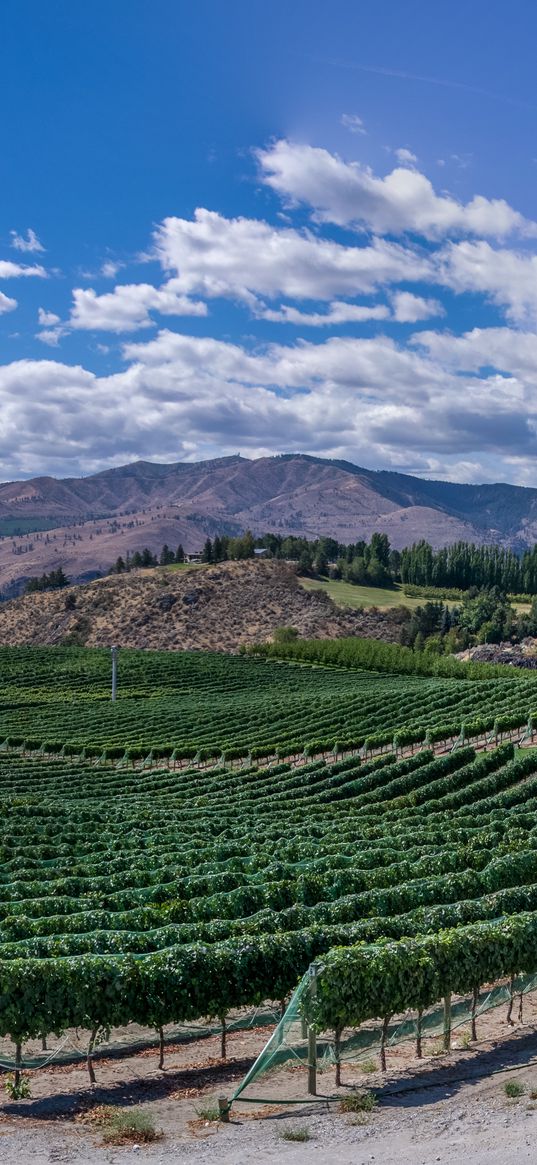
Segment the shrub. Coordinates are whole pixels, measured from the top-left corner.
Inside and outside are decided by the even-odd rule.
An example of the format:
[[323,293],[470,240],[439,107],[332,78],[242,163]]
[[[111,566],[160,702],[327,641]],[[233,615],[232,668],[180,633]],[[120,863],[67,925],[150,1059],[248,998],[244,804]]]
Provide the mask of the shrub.
[[344,1113],[349,1113],[368,1112],[373,1111],[378,1104],[377,1098],[375,1094],[369,1091],[352,1093],[343,1099],[340,1104],[340,1111]]
[[4,1086],[6,1093],[11,1100],[16,1100],[31,1098],[31,1089],[29,1076],[21,1075],[17,1082],[15,1074],[11,1073],[7,1075]]
[[142,1110],[125,1110],[117,1108],[111,1108],[104,1114],[103,1127],[103,1141],[107,1144],[120,1144],[135,1142],[147,1144],[161,1138],[163,1134],[156,1130],[152,1116]]
[[283,1130],[280,1135],[283,1140],[290,1142],[298,1142],[302,1143],[311,1140],[311,1135],[308,1128],[304,1127],[305,1128],[288,1128]]
[[506,1096],[511,1099],[518,1099],[525,1093],[525,1086],[520,1081],[515,1080],[509,1081],[504,1084],[504,1091]]

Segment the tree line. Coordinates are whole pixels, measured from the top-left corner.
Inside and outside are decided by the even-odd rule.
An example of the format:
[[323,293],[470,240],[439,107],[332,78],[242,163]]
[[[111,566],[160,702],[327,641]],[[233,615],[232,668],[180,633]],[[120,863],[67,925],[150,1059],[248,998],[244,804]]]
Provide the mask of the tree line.
[[27,582],[25,588],[25,593],[30,594],[32,593],[64,588],[68,586],[70,582],[69,578],[65,574],[61,566],[59,568],[43,575],[30,578]]
[[497,587],[505,593],[537,594],[537,545],[518,556],[514,550],[496,545],[479,546],[461,541],[436,551],[425,541],[420,541],[400,553],[400,582],[426,587],[451,588],[466,590],[472,587],[486,588]]

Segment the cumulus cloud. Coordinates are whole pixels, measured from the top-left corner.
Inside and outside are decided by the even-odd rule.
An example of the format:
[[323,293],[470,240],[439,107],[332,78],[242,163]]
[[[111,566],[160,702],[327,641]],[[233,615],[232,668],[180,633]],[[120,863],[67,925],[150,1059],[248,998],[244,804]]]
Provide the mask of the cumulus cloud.
[[290,305],[282,305],[277,309],[261,308],[255,312],[257,317],[272,321],[312,327],[334,326],[350,323],[360,323],[375,320],[393,320],[399,323],[413,323],[436,316],[443,316],[445,311],[441,303],[433,298],[424,298],[405,291],[398,291],[390,295],[393,311],[386,304],[361,305],[338,301],[332,301],[325,312],[304,312]]
[[102,264],[100,272],[101,276],[105,278],[114,279],[123,265],[120,261],[107,260]]
[[342,226],[365,227],[379,234],[411,232],[433,240],[452,234],[470,234],[502,238],[515,232],[530,236],[537,236],[537,224],[526,219],[502,199],[489,199],[477,194],[468,204],[462,204],[451,194],[437,194],[428,178],[415,169],[397,168],[383,178],[376,177],[371,169],[356,162],[348,163],[324,149],[280,140],[257,153],[262,180],[283,198],[312,207],[319,222],[332,222]]
[[148,283],[119,285],[111,292],[99,295],[92,289],[73,289],[73,305],[68,323],[69,328],[76,330],[101,330],[119,333],[133,331],[150,326],[153,322],[149,314],[152,309],[163,315],[186,316],[203,316],[207,314],[206,304],[190,299],[176,290],[171,282],[158,289]]
[[401,165],[414,165],[418,160],[416,155],[408,149],[404,147],[396,148],[394,152],[397,159]]
[[[255,350],[239,344],[164,330],[150,341],[124,344],[125,369],[105,378],[55,360],[18,361],[0,369],[0,458],[10,476],[50,471],[60,465],[62,473],[88,471],[140,455],[161,459],[194,458],[241,450],[244,454],[293,450],[347,458],[358,463],[427,469],[449,474],[451,464],[484,466],[490,458],[497,478],[502,459],[517,459],[517,474],[537,454],[537,344],[525,354],[526,366],[504,375],[480,366],[478,373],[461,371],[443,354],[437,355],[424,332],[420,349],[404,346],[385,336],[363,339],[336,336],[319,343],[272,344]],[[479,343],[483,352],[488,341],[484,336]],[[496,341],[507,346],[507,336]]]
[[51,326],[60,323],[60,317],[54,313],[46,310],[39,306],[38,311],[38,323],[42,326]]
[[67,334],[67,329],[60,325],[56,327],[46,328],[36,334],[36,338],[49,347],[58,347],[62,337]]
[[[385,177],[319,149],[280,141],[258,155],[265,182],[283,198],[288,209],[297,204],[309,206],[317,224],[310,230],[293,226],[292,209],[284,225],[198,209],[192,219],[169,216],[156,228],[149,258],[160,260],[162,285],[124,282],[101,294],[93,287],[75,287],[65,318],[39,307],[39,339],[53,350],[67,333],[107,332],[124,335],[121,370],[104,377],[57,359],[19,361],[0,368],[0,459],[9,476],[50,471],[87,472],[142,455],[158,459],[199,458],[227,453],[314,452],[370,465],[464,478],[525,477],[537,454],[537,257],[528,241],[537,229],[503,201],[477,197],[466,203],[433,188],[406,147],[396,151],[399,165]],[[494,305],[503,326],[472,329],[461,336],[429,326],[403,341],[397,327],[446,317],[439,289],[458,295],[471,294]],[[253,335],[236,342],[174,330],[173,318],[206,316],[209,302],[223,296],[248,310]],[[257,319],[298,328],[296,341],[274,328],[278,343],[256,343]],[[0,260],[0,277],[46,276],[45,268]],[[150,338],[133,336],[161,316],[171,325]],[[321,230],[324,222],[371,232],[361,236]],[[526,246],[510,247],[501,239],[514,231],[526,236]],[[99,275],[115,280],[120,263],[108,258]],[[0,312],[14,309],[17,303],[0,293]],[[328,336],[306,333],[305,328],[332,329]]]
[[445,310],[440,302],[433,298],[420,297],[405,291],[398,291],[391,295],[394,319],[401,323],[411,323],[437,316],[445,316]]
[[14,278],[35,276],[45,278],[47,274],[44,268],[39,265],[28,266],[19,264],[8,260],[0,260],[0,278]]
[[344,113],[341,117],[341,124],[352,133],[356,134],[365,135],[367,132],[362,118],[355,114]]
[[519,325],[537,324],[537,256],[505,248],[494,248],[484,240],[475,241],[466,240],[447,244],[438,257],[438,280],[456,292],[481,292],[504,310],[508,318]]
[[304,312],[290,305],[283,305],[278,309],[260,309],[255,313],[258,317],[274,322],[279,322],[312,327],[333,326],[348,323],[357,323],[390,318],[390,309],[385,305],[360,305],[352,304],[341,301],[334,301],[329,304],[327,312]]
[[16,299],[6,296],[4,293],[0,292],[0,314],[4,314],[12,311],[16,309],[18,305]]
[[524,332],[506,327],[490,327],[486,328],[475,328],[461,335],[455,335],[448,331],[441,332],[423,331],[415,334],[411,340],[412,345],[426,350],[433,359],[449,370],[475,373],[492,368],[507,376],[514,376],[526,385],[537,386],[537,332]]
[[373,291],[380,286],[404,280],[411,282],[432,278],[434,270],[430,257],[416,249],[378,238],[365,246],[346,246],[291,228],[276,228],[263,221],[242,218],[228,219],[215,212],[198,208],[193,220],[171,217],[165,219],[156,230],[154,238],[155,253],[166,270],[177,272],[175,286],[186,294],[199,294],[207,297],[230,296],[254,305],[257,297],[274,297],[282,295],[298,299],[331,299],[336,296],[352,296]]
[[12,240],[11,246],[15,249],[21,252],[26,252],[33,253],[44,252],[45,249],[32,228],[28,228],[25,236],[20,234],[13,230],[10,233]]

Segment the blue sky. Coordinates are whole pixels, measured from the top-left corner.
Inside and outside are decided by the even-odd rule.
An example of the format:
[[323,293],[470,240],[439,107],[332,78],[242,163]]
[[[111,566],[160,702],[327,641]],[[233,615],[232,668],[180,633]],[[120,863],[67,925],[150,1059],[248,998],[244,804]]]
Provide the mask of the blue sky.
[[4,96],[0,157],[2,200],[0,231],[0,478],[87,473],[135,459],[192,460],[238,452],[251,457],[289,450],[345,458],[364,465],[467,481],[504,479],[534,486],[537,448],[537,92],[534,57],[537,11],[528,3],[398,3],[266,1],[92,0],[91,5],[35,0],[4,0],[0,15],[0,56]]

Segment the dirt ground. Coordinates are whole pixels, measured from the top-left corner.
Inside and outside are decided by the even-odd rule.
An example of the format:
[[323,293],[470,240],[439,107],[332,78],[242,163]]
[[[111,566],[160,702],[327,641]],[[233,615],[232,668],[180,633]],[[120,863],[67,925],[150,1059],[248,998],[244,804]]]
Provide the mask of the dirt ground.
[[[306,1074],[302,1066],[287,1067],[257,1080],[246,1095],[263,1096],[270,1104],[236,1103],[228,1125],[206,1119],[202,1110],[214,1107],[219,1095],[230,1095],[267,1039],[266,1027],[229,1034],[227,1062],[220,1061],[220,1038],[213,1036],[191,1043],[166,1046],[165,1070],[159,1072],[157,1050],[96,1060],[97,1085],[91,1087],[84,1065],[53,1065],[31,1073],[32,1099],[16,1102],[5,1099],[0,1108],[0,1162],[4,1165],[63,1161],[75,1165],[128,1165],[145,1159],[149,1165],[196,1162],[207,1165],[265,1165],[276,1160],[294,1165],[328,1162],[338,1165],[430,1165],[438,1161],[450,1165],[508,1165],[512,1161],[537,1160],[537,998],[533,995],[524,1001],[524,1022],[508,1026],[504,1005],[478,1019],[478,1043],[465,1048],[464,1030],[455,1031],[453,1052],[439,1055],[438,1041],[424,1040],[424,1058],[419,1062],[411,1042],[388,1050],[388,1073],[365,1071],[358,1063],[343,1064],[341,1098],[364,1087],[377,1095],[378,1105],[370,1114],[342,1114],[338,1104],[324,1099],[336,1095],[333,1067],[319,1074],[317,1101],[306,1100]],[[91,1112],[102,1105],[141,1108],[151,1115],[163,1138],[150,1146],[107,1147]],[[516,1080],[524,1089],[519,1099],[508,1099],[504,1084]],[[304,1142],[286,1140],[288,1133],[304,1135]],[[283,1098],[300,1101],[291,1107],[280,1104]]]

